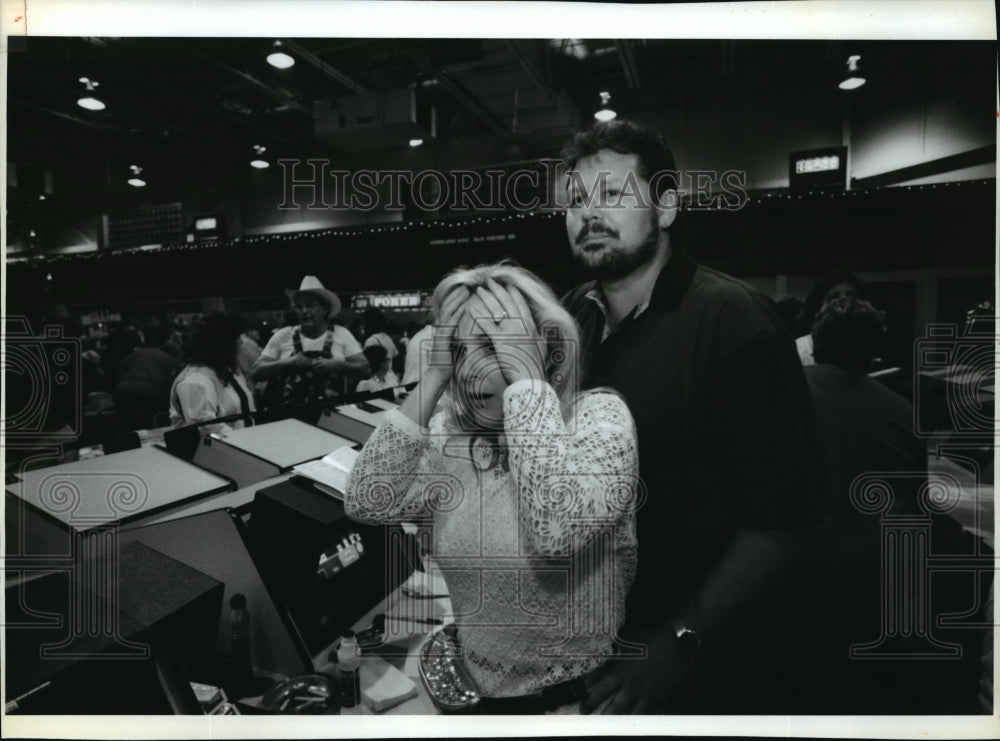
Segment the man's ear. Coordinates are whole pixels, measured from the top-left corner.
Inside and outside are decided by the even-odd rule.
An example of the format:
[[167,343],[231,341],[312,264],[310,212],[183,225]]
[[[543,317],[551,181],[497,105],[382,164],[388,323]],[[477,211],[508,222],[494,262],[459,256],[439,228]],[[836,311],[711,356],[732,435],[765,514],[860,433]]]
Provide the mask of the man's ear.
[[667,189],[661,194],[657,204],[658,226],[660,230],[664,230],[670,227],[676,218],[679,205],[679,197],[677,191],[672,189]]

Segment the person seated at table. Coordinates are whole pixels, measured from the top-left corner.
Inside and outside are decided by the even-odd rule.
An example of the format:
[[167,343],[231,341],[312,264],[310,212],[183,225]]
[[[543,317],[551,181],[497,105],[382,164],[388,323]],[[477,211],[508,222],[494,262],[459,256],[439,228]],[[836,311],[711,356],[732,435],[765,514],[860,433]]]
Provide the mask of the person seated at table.
[[373,372],[373,376],[358,383],[356,391],[361,392],[375,392],[400,386],[399,379],[390,367],[390,359],[387,351],[383,346],[375,344],[364,347],[363,352]]
[[[213,313],[202,318],[196,326],[187,351],[186,363],[174,381],[170,394],[170,419],[175,427],[240,414],[247,415],[255,410],[253,395],[246,380],[237,365],[237,357],[243,326],[242,317],[221,313]],[[224,435],[245,425],[243,419],[214,425],[205,425],[200,428],[202,434],[214,433]]]
[[343,394],[343,375],[366,378],[371,373],[360,346],[352,333],[344,327],[332,324],[332,319],[340,312],[341,302],[335,293],[325,288],[316,276],[306,276],[297,291],[292,293],[292,299],[299,322],[297,326],[285,326],[275,332],[269,340],[254,366],[252,377],[254,382],[268,381],[264,395],[268,406],[303,404]]
[[796,348],[803,366],[807,367],[817,362],[814,357],[812,328],[817,316],[830,302],[843,298],[865,299],[865,284],[858,278],[848,271],[834,271],[823,276],[814,283],[802,307],[798,326],[806,333],[796,338]]
[[167,410],[172,378],[179,362],[167,347],[170,332],[162,325],[151,324],[144,329],[145,345],[137,348],[123,359],[118,368],[118,381],[113,391],[115,406],[123,428],[131,430],[155,427],[156,417]]
[[399,352],[396,344],[388,333],[388,323],[382,311],[376,308],[369,308],[363,313],[362,317],[365,335],[364,347],[379,345],[386,349],[390,363],[393,363]]
[[531,273],[514,265],[500,264],[459,270],[444,277],[432,297],[436,317],[430,363],[400,409],[392,410],[368,440],[352,470],[344,503],[349,517],[366,522],[432,521],[434,558],[447,582],[466,664],[484,699],[484,712],[540,712],[558,707],[571,709],[582,694],[581,676],[606,662],[615,653],[617,629],[623,624],[625,597],[636,571],[635,504],[638,464],[634,423],[624,401],[611,390],[577,393],[577,326],[547,286]]
[[[935,575],[933,590],[897,594],[890,602],[892,583],[907,584],[908,570],[929,568],[926,563],[909,562],[893,544],[907,542],[894,526],[907,522],[926,527],[928,553],[955,559],[990,550],[934,504],[949,479],[928,480],[928,444],[914,433],[914,406],[867,373],[884,340],[885,328],[881,313],[868,302],[849,296],[825,302],[812,327],[814,364],[804,368],[813,402],[819,440],[830,488],[825,510],[831,515],[800,554],[790,581],[800,587],[786,595],[797,609],[775,610],[777,630],[787,650],[808,652],[810,661],[802,666],[783,707],[793,713],[907,714],[912,713],[974,713],[978,710],[979,651],[984,632],[972,623],[959,631],[935,624],[935,617],[979,606],[993,578],[977,591],[974,579],[945,573]],[[927,619],[928,634],[948,643],[954,640],[962,647],[954,661],[942,661],[940,655],[924,654],[928,641],[921,631],[897,628],[911,619]],[[875,639],[884,640],[883,655],[894,651],[896,660],[864,660],[877,654]],[[812,616],[781,628],[782,613]]]

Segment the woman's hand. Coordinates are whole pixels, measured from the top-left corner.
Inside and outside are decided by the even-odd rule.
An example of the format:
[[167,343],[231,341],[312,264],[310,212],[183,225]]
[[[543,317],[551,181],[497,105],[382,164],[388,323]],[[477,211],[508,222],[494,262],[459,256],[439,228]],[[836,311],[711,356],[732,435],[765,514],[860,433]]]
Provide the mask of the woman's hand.
[[468,312],[478,318],[479,325],[490,339],[503,375],[508,384],[525,379],[546,380],[545,365],[545,340],[540,337],[527,302],[516,288],[502,286],[491,278],[485,287],[478,288],[468,303]]
[[463,286],[455,289],[444,298],[438,319],[433,329],[429,361],[425,366],[423,359],[424,348],[411,346],[409,350],[421,353],[421,374],[418,384],[403,402],[400,408],[401,413],[424,428],[428,425],[436,405],[454,372],[454,363],[452,353],[452,344],[459,318],[466,307],[470,296],[469,290]]
[[[452,344],[459,319],[470,297],[470,292],[465,286],[459,286],[444,298],[437,322],[434,324],[428,365],[422,369],[421,381],[445,386],[452,376],[454,369],[452,350]],[[422,352],[422,348],[418,348],[418,352]]]

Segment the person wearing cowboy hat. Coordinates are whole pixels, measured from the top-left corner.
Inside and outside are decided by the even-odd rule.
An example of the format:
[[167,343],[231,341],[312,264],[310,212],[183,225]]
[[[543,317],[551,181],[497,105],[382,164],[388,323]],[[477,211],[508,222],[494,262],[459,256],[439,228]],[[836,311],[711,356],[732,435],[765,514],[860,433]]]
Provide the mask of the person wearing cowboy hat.
[[265,395],[268,405],[304,403],[335,395],[343,390],[342,376],[367,377],[371,372],[360,345],[350,331],[343,326],[332,324],[332,319],[340,313],[341,303],[336,294],[323,287],[317,276],[304,276],[298,291],[289,291],[299,322],[298,326],[281,328],[272,335],[253,368],[252,377],[255,382],[268,381],[268,389]]

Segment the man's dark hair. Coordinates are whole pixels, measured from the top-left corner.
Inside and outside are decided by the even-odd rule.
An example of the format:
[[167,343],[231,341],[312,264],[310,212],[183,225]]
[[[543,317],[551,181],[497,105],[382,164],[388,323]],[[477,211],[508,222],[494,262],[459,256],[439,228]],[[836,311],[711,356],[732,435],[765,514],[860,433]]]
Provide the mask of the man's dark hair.
[[592,127],[573,136],[562,149],[561,156],[568,171],[575,168],[580,159],[593,155],[602,150],[609,150],[622,154],[636,154],[639,162],[638,175],[650,182],[656,173],[671,172],[670,176],[658,177],[653,195],[657,202],[665,190],[678,188],[675,159],[663,136],[641,124],[626,120],[616,119],[607,122],[597,122]]
[[813,356],[817,363],[839,366],[856,372],[865,373],[870,369],[871,363],[880,347],[885,331],[881,313],[868,302],[852,298],[835,299],[825,306],[817,316],[812,330]]
[[378,344],[374,344],[363,348],[363,352],[370,366],[372,373],[375,373],[378,368],[388,357],[388,352],[386,348]]
[[792,336],[797,337],[802,334],[800,324],[800,318],[803,306],[803,301],[795,296],[787,295],[775,301],[775,306]]
[[143,329],[143,333],[147,347],[158,347],[169,340],[170,332],[169,328],[160,323],[149,323]]
[[804,331],[809,331],[818,313],[822,307],[823,301],[827,293],[836,286],[842,284],[847,284],[852,286],[859,299],[865,299],[865,283],[850,271],[840,270],[827,273],[815,281],[803,305],[800,323]]
[[387,321],[382,311],[376,308],[370,308],[365,310],[362,316],[362,320],[364,324],[364,328],[367,335],[383,332],[387,331]]
[[211,368],[224,382],[231,378],[236,366],[236,342],[244,330],[245,324],[241,315],[217,312],[209,314],[200,319],[196,325],[186,354],[188,363],[203,365]]

